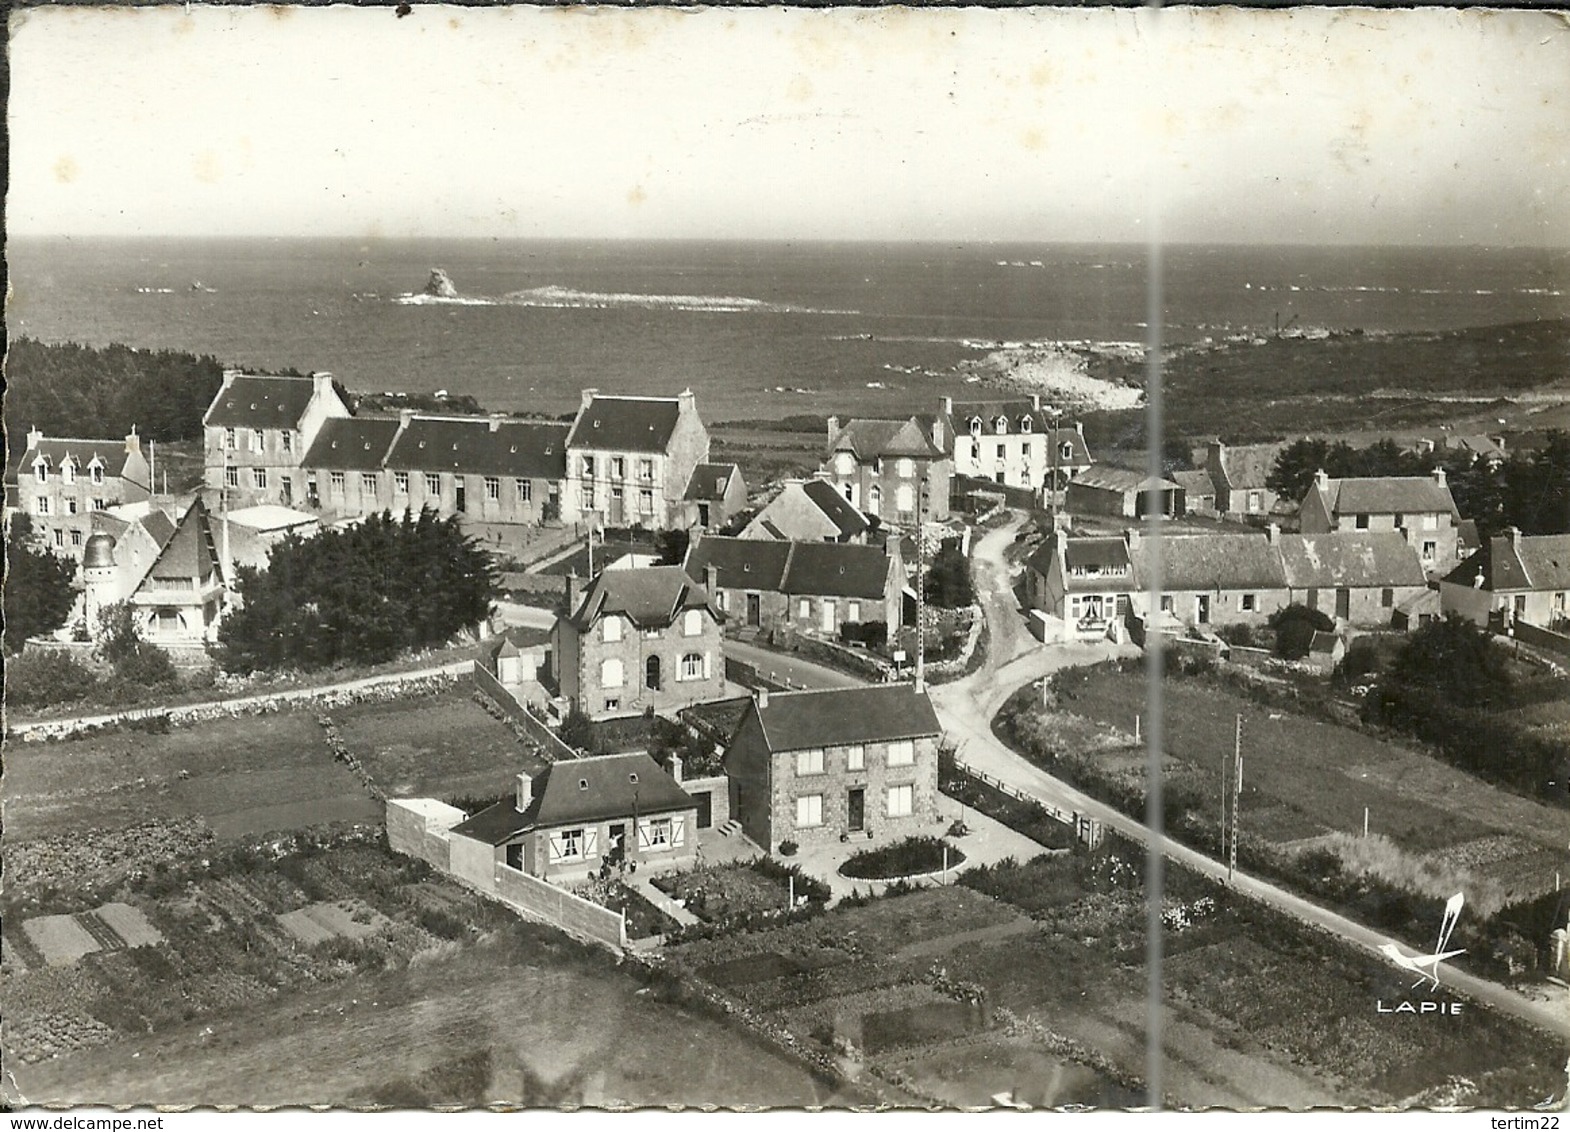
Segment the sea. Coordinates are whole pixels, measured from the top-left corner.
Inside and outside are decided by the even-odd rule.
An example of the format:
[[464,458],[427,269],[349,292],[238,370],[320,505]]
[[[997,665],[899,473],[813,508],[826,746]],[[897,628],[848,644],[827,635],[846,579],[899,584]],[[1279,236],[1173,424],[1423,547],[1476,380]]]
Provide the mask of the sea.
[[[330,371],[352,390],[470,394],[490,410],[562,413],[576,408],[581,390],[666,395],[691,387],[710,423],[824,413],[902,413],[931,409],[940,395],[979,396],[993,392],[974,364],[994,351],[1057,344],[1098,351],[1136,351],[1147,336],[1146,249],[1140,245],[450,240],[13,238],[9,243],[8,334],[45,340],[187,350],[239,367]],[[1265,246],[1178,246],[1163,250],[1164,341],[1189,344],[1286,330],[1436,331],[1570,316],[1570,250]],[[457,297],[436,300],[421,293],[436,267],[454,283]]]

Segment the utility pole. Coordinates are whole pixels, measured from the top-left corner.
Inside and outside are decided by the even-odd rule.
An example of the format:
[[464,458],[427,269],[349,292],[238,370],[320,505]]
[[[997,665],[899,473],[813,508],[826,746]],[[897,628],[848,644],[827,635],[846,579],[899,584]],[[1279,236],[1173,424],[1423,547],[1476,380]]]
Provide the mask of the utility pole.
[[1231,839],[1228,876],[1230,882],[1236,867],[1238,840],[1239,814],[1243,765],[1241,749],[1241,713],[1236,718],[1232,809],[1231,820]]
[[922,493],[919,487],[916,493],[915,532],[917,565],[916,572],[916,627],[915,688],[918,693],[924,691],[925,617],[924,530],[922,515]]

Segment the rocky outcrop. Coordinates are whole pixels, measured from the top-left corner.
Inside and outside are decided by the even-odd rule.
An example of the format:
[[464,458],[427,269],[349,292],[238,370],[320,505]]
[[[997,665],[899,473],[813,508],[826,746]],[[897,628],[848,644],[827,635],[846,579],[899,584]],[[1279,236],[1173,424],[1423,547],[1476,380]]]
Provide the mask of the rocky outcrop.
[[440,298],[458,298],[458,292],[455,286],[444,270],[440,268],[433,268],[422,292],[425,295]]

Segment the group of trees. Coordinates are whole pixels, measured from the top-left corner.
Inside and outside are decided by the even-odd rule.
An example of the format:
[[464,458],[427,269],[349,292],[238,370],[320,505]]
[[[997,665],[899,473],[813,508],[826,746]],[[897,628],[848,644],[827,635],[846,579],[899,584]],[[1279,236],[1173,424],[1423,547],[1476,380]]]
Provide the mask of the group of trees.
[[176,441],[200,438],[202,417],[222,384],[222,367],[216,359],[182,352],[141,350],[117,344],[98,349],[73,343],[49,344],[25,337],[10,342],[6,358],[5,414],[10,427],[9,452],[18,454],[28,428],[36,426],[51,436],[125,436],[135,426],[143,437],[159,441]]
[[273,548],[268,569],[241,568],[237,584],[238,608],[230,611],[220,626],[218,657],[225,670],[241,673],[287,667],[313,669],[344,662],[379,664],[405,650],[441,646],[459,631],[484,621],[498,592],[496,566],[474,538],[464,535],[457,516],[443,520],[426,509],[397,519],[384,512],[348,529],[329,529],[308,540],[291,538]]
[[52,632],[64,625],[77,598],[73,587],[74,567],[71,562],[48,551],[33,539],[31,520],[25,512],[18,512],[10,518],[5,537],[4,618],[4,651],[8,656],[19,652],[29,637]]
[[1488,537],[1514,525],[1528,535],[1570,532],[1570,432],[1554,429],[1536,451],[1515,453],[1496,463],[1461,453],[1416,453],[1389,439],[1358,449],[1345,442],[1305,437],[1281,450],[1266,484],[1285,498],[1301,501],[1311,485],[1317,469],[1335,478],[1366,476],[1422,476],[1441,466],[1462,517],[1476,520],[1481,537]]
[[971,605],[975,599],[968,561],[961,548],[959,538],[945,538],[926,571],[924,588],[926,600],[942,608],[956,608]]

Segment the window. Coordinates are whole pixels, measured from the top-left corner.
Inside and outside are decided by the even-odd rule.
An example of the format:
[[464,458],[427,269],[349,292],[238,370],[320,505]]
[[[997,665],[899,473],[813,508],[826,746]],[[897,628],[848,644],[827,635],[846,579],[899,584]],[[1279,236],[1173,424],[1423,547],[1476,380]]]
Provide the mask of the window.
[[377,488],[377,477],[375,473],[362,473],[361,482],[361,486],[362,492],[375,495]]
[[227,450],[233,450],[237,448],[237,431],[233,428],[225,428],[223,436],[223,447]]
[[908,458],[903,458],[898,461],[897,469],[897,473],[900,477],[909,478],[914,474],[915,469],[914,462]]
[[102,465],[94,464],[89,468],[91,484],[100,485],[104,482],[104,469]]
[[914,789],[912,784],[903,784],[889,787],[887,793],[887,817],[899,817],[910,816],[913,812],[913,801]]
[[691,680],[702,679],[704,674],[704,659],[702,655],[697,653],[690,653],[683,656],[680,665],[680,680]]
[[78,547],[83,545],[83,532],[78,529],[73,529],[70,533],[70,539],[72,547]]
[[972,435],[979,435],[982,429],[982,422],[979,418],[973,417],[969,422],[969,429]]
[[58,547],[64,547],[64,533],[63,529],[55,529],[53,532],[53,538],[54,544]]
[[344,472],[338,471],[332,471],[329,475],[329,480],[330,488],[335,491],[340,493],[345,490],[346,480],[346,476]]
[[801,598],[798,604],[798,619],[804,621],[810,621],[811,615],[811,605],[810,600],[806,598]]
[[689,637],[702,635],[703,627],[703,621],[702,610],[693,609],[684,612],[682,634]]
[[1169,595],[1162,595],[1160,603],[1161,610],[1165,612],[1173,612],[1174,608],[1174,603],[1173,598]]
[[1030,433],[1032,429],[1032,421],[1029,416],[1021,417],[1020,426],[1021,433]]
[[532,501],[532,481],[526,479],[520,478],[515,481],[518,502],[527,503]]
[[616,457],[611,459],[611,478],[615,480],[620,480],[625,479],[625,459],[621,457]]
[[486,476],[484,480],[485,498],[490,501],[499,501],[500,493],[500,478],[493,476]]
[[995,433],[1001,435],[1006,433],[1007,429],[1007,418],[1001,415],[994,421],[994,427]]
[[868,494],[868,513],[872,515],[879,514],[881,507],[881,487],[875,484],[870,487]]
[[905,766],[914,764],[915,755],[914,741],[910,740],[892,741],[888,746],[887,762],[889,766]]
[[846,747],[846,765],[848,771],[862,771],[865,766],[865,749],[863,745],[857,744]]
[[46,461],[40,460],[34,466],[35,476],[40,484],[44,484],[48,482],[49,476],[49,466]]
[[265,489],[267,486],[267,470],[264,468],[253,468],[253,486],[258,489]]
[[796,775],[804,775],[819,774],[824,772],[824,751],[821,747],[798,751],[796,755]]
[[230,488],[236,488],[240,487],[239,469],[235,467],[230,467],[225,469],[225,485]]
[[78,501],[75,497],[70,497],[65,500],[67,514],[74,515],[78,513]]
[[1022,441],[1020,448],[1022,458],[1028,463],[1031,457],[1032,447],[1029,441]]
[[92,501],[92,510],[97,511],[106,511],[109,505],[107,499],[95,497]]
[[654,498],[652,490],[644,489],[639,494],[640,510],[643,515],[652,515],[654,511]]
[[426,492],[431,495],[440,495],[441,491],[440,475],[427,473],[425,479]]
[[592,478],[595,473],[595,461],[593,456],[586,456],[582,458],[582,475],[587,478]]
[[76,476],[76,464],[69,459],[62,464],[61,473],[62,482],[67,485],[74,484]]
[[796,824],[797,828],[805,828],[821,826],[823,822],[822,811],[823,796],[819,794],[801,796],[797,798],[797,807]]
[[1437,551],[1437,542],[1433,540],[1425,540],[1422,544],[1422,549],[1421,556],[1424,561],[1431,561],[1436,557]]
[[847,617],[850,622],[855,622],[859,623],[861,618],[861,610],[859,601],[849,601],[848,606]]
[[251,442],[250,447],[252,452],[265,452],[265,436],[263,430],[257,429],[251,430]]
[[1001,460],[1006,458],[1006,445],[1002,443],[998,443],[996,446],[996,458]]
[[1365,530],[1369,529],[1369,515],[1362,513],[1358,513],[1355,519],[1355,527],[1359,530]]
[[620,699],[614,697],[610,698],[606,698],[604,702],[604,710],[608,711],[617,711],[620,707]]
[[654,851],[667,850],[672,847],[672,818],[664,818],[650,819],[640,824],[641,848]]
[[1247,505],[1249,513],[1258,513],[1262,508],[1262,494],[1258,491],[1249,491],[1247,498]]
[[1393,601],[1394,593],[1392,588],[1384,588],[1381,592],[1381,605],[1385,608],[1389,608],[1393,606]]
[[1065,442],[1060,445],[1059,454],[1061,461],[1071,461],[1074,455],[1073,446],[1071,442]]
[[585,856],[586,841],[584,828],[555,831],[549,836],[549,852],[552,861],[563,862],[582,860]]
[[604,660],[601,665],[600,682],[602,688],[621,688],[624,683],[624,667],[622,661],[616,658]]
[[654,465],[652,459],[640,459],[638,467],[638,475],[639,479],[646,482],[652,481],[654,474]]
[[914,492],[910,484],[900,484],[896,492],[896,506],[898,511],[902,513],[914,511]]
[[980,460],[981,456],[981,445],[979,442],[973,441],[971,445],[971,458],[974,460]]
[[1257,607],[1257,595],[1249,593],[1241,594],[1240,605],[1242,611],[1249,612],[1256,611]]
[[616,615],[609,615],[602,621],[602,640],[607,643],[620,642],[623,637],[623,628],[622,619]]
[[294,448],[293,441],[293,431],[285,429],[280,434],[280,441],[282,453],[292,453]]
[[1404,515],[1400,513],[1396,513],[1393,518],[1393,525],[1398,529],[1404,529]]
[[402,495],[406,495],[409,490],[409,476],[407,472],[394,472],[394,482],[395,492]]

